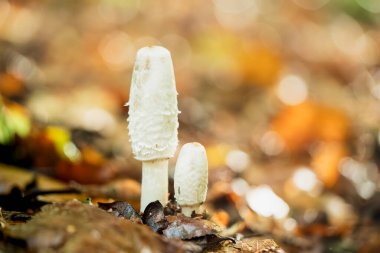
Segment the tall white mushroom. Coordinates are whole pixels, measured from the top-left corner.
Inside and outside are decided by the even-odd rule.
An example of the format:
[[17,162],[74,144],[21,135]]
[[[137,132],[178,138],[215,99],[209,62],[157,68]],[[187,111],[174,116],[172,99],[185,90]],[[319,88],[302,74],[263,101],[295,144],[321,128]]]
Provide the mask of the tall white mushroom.
[[194,142],[185,144],[181,149],[176,164],[174,176],[174,180],[175,198],[182,209],[182,213],[190,217],[193,211],[198,212],[200,207],[206,198],[208,185],[208,163],[205,148],[200,143]]
[[170,53],[167,49],[157,46],[142,48],[138,51],[133,73],[130,92],[128,125],[131,144],[133,153],[136,159],[142,161],[141,212],[151,202],[158,200],[164,205],[167,203],[168,187],[168,159],[173,157],[178,144],[178,115],[177,94],[172,61]]

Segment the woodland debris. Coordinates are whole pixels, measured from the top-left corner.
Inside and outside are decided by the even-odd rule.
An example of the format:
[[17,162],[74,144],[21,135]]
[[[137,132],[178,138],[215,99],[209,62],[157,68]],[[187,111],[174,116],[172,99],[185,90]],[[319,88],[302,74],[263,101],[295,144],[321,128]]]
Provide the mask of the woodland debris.
[[222,245],[217,245],[213,248],[209,248],[204,252],[211,253],[233,253],[237,252],[242,253],[285,253],[285,251],[278,246],[272,239],[247,238],[240,241],[236,241],[236,243],[232,243],[226,240]]
[[98,203],[99,208],[100,208],[112,213],[113,215],[117,217],[121,217],[125,218],[134,222],[142,223],[141,216],[137,212],[129,203],[121,201],[114,201],[116,202],[108,203]]
[[163,230],[163,234],[167,237],[170,238],[187,239],[191,239],[208,235],[214,235],[221,231],[221,230],[216,224],[209,221],[197,218],[190,218],[183,215],[179,215],[175,216],[167,216],[167,220],[169,224],[165,230]]
[[94,184],[90,185],[85,185],[79,184],[75,182],[71,182],[70,185],[73,188],[78,190],[83,193],[88,195],[91,197],[102,197],[109,198],[126,201],[135,201],[139,200],[141,192],[141,185],[137,181],[130,179],[118,179],[120,180],[115,180],[105,184],[99,185]]
[[164,209],[160,202],[158,201],[154,201],[156,202],[152,202],[145,208],[144,213],[142,217],[143,222],[149,226],[152,230],[156,232],[160,232],[167,227],[167,221],[164,213]]
[[16,246],[13,242],[17,241],[17,245],[21,245],[28,252],[61,252],[65,253],[94,252],[129,252],[133,253],[148,252],[183,252],[175,244],[171,245],[169,241],[165,241],[157,234],[153,232],[148,228],[139,224],[135,224],[128,220],[115,217],[101,209],[91,205],[87,205],[75,200],[64,203],[58,203],[44,206],[41,212],[35,215],[31,220],[26,223],[12,226],[7,226],[3,231],[6,246],[12,247]]

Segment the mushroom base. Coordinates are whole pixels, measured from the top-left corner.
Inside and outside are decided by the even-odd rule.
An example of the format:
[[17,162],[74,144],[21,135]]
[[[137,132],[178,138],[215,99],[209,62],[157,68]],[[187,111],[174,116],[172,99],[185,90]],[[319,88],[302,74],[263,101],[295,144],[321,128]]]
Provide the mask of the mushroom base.
[[183,214],[188,217],[191,217],[193,212],[193,211],[197,214],[201,213],[201,204],[195,204],[193,205],[181,205],[182,214]]

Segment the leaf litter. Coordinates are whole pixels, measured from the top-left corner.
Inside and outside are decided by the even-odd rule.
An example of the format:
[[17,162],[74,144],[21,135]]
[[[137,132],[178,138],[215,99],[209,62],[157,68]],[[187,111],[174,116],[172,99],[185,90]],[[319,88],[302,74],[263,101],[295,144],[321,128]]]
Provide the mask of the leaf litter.
[[[0,195],[1,217],[1,230],[0,251],[11,252],[118,252],[187,252],[191,253],[202,252],[268,252],[283,253],[274,242],[267,247],[261,246],[253,247],[252,242],[246,239],[238,241],[230,237],[221,236],[222,228],[215,223],[209,220],[206,214],[190,217],[184,216],[175,200],[171,200],[165,207],[158,201],[150,203],[142,213],[137,212],[130,203],[123,201],[116,201],[109,203],[98,202],[97,205],[88,204],[75,200],[52,204],[48,202],[39,200],[37,196],[53,194],[77,193],[81,190],[77,187],[72,187],[60,189],[39,189],[36,175],[25,187],[12,186],[8,193]],[[259,239],[260,243],[265,241]]]

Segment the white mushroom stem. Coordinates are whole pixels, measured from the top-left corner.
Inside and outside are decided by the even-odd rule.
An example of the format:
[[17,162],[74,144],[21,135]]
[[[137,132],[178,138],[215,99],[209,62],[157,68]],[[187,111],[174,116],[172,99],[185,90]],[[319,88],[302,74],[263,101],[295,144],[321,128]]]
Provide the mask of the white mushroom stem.
[[174,177],[175,198],[182,209],[182,213],[187,216],[191,216],[192,212],[199,213],[201,205],[202,205],[206,198],[208,185],[208,163],[205,148],[200,144],[195,142],[193,143],[187,143],[182,147],[177,160]]
[[143,212],[148,204],[157,200],[164,206],[165,206],[168,200],[168,165],[169,159],[158,159],[160,160],[144,161],[142,163],[142,177],[141,194],[140,211]]
[[140,211],[143,212],[148,204],[154,201],[159,200],[162,205],[165,206],[168,200],[168,159],[161,159],[163,160],[144,161],[142,164],[142,173],[141,206]]

